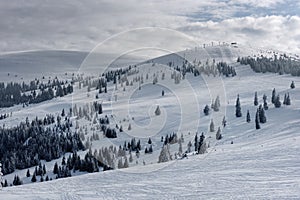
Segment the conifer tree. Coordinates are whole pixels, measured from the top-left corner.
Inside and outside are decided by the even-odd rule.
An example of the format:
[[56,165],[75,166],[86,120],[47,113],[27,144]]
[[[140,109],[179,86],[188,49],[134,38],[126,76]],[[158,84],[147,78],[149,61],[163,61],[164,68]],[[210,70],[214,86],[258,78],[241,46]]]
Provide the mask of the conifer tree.
[[235,108],[236,106],[236,117],[241,117],[242,115],[241,111],[241,107],[239,98],[239,94],[237,97]]
[[131,130],[131,124],[129,122],[128,129],[129,130]]
[[216,134],[216,140],[218,140],[222,139],[221,130],[219,126]]
[[290,97],[288,92],[286,99],[286,105],[291,105],[291,102]]
[[2,165],[0,161],[0,188],[2,188],[3,180],[2,175],[3,177],[2,169]]
[[198,149],[198,137],[196,132],[194,140],[195,151],[199,150]]
[[211,121],[210,126],[210,132],[214,132],[215,131],[214,127],[214,123],[212,119]]
[[203,110],[203,111],[206,116],[210,114],[209,113],[210,109],[208,105],[206,105],[204,109]]
[[266,118],[264,108],[263,110],[262,105],[260,105],[258,110],[259,112],[259,122],[262,123],[266,123]]
[[293,80],[290,86],[291,89],[294,89],[295,87],[294,81]]
[[158,163],[170,161],[168,160],[171,160],[171,156],[169,150],[169,146],[168,144],[163,146],[159,156]]
[[225,117],[224,115],[222,122],[223,127],[226,127],[227,122]]
[[161,114],[161,112],[159,107],[158,105],[155,111],[155,115],[157,115],[157,116]]
[[220,107],[220,100],[218,95],[217,98],[215,100],[213,108],[215,112],[218,112]]
[[201,134],[198,146],[198,151],[197,149],[198,154],[202,154],[205,153],[206,149],[206,144],[204,140],[205,138],[203,131],[202,134]]
[[125,159],[124,163],[123,168],[128,168],[129,166],[128,160],[126,155],[125,157]]
[[103,112],[102,108],[102,104],[99,104],[98,113],[98,114],[102,114]]
[[251,119],[250,114],[248,109],[247,111],[247,115],[246,120],[249,124],[251,121]]
[[129,155],[129,162],[132,163],[133,161],[132,152],[130,150]]
[[255,92],[254,103],[255,106],[259,105],[258,104],[257,92]]
[[287,95],[285,94],[284,96],[283,105],[286,105]]
[[35,172],[32,177],[31,182],[36,182],[37,181]]
[[192,144],[190,140],[187,145],[188,149],[187,150],[188,153],[192,151],[191,150]]
[[274,105],[275,104],[276,96],[276,92],[275,87],[272,92],[272,97],[271,101]]
[[263,103],[264,101],[263,106],[266,111],[267,109],[268,111],[267,97],[264,93],[263,98]]
[[30,177],[31,175],[30,174],[30,170],[28,168],[26,175],[26,177]]
[[118,163],[118,169],[124,168],[123,167],[123,165],[122,158],[119,158]]
[[58,174],[58,166],[57,161],[54,166],[53,172],[54,174]]
[[257,110],[255,120],[256,129],[260,129],[259,118],[259,112],[257,108]]
[[182,154],[183,150],[182,149],[182,142],[180,138],[178,142],[179,144],[179,149],[178,150],[179,154]]
[[153,149],[152,145],[150,145],[149,150],[148,152],[151,153],[153,153]]
[[274,104],[276,108],[280,108],[281,106],[280,97],[278,94],[275,99]]

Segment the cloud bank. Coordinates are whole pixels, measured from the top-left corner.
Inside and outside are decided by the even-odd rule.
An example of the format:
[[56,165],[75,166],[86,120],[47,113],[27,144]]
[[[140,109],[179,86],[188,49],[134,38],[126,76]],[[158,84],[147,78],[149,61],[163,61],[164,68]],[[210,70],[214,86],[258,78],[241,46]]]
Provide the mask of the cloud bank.
[[71,1],[63,0],[42,1],[37,0],[21,1],[13,0],[11,1],[0,1],[0,52],[17,51],[23,51],[35,49],[63,49],[89,51],[94,48],[97,44],[114,35],[127,30],[145,27],[159,27],[177,30],[193,37],[200,43],[212,41],[221,41],[229,42],[233,40],[242,43],[281,49],[287,51],[300,53],[300,29],[300,19],[297,15],[300,6],[299,2],[279,0],[268,0],[264,1],[254,0],[212,0],[208,1],[182,0],[152,0],[148,1],[130,0],[125,1],[93,0],[85,1],[75,0]]

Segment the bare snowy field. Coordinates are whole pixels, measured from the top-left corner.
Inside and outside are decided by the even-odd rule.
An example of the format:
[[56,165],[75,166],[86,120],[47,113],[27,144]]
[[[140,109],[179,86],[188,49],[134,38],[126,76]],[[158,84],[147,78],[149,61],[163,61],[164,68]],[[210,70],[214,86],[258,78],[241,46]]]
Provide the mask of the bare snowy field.
[[[3,188],[0,192],[0,199],[114,199],[300,199],[300,161],[299,157],[300,147],[300,78],[287,75],[281,75],[269,73],[262,74],[254,73],[249,66],[234,65],[238,76],[230,78],[224,78],[208,76],[196,77],[190,74],[179,85],[175,85],[169,78],[172,72],[165,65],[171,57],[162,57],[154,60],[157,64],[146,63],[139,66],[140,74],[165,72],[167,78],[163,80],[159,79],[158,84],[152,85],[152,78],[138,90],[138,85],[128,86],[124,92],[121,86],[117,91],[112,84],[108,89],[108,94],[103,96],[104,114],[114,114],[116,122],[129,119],[121,124],[126,128],[130,122],[133,129],[107,142],[117,146],[133,137],[141,138],[143,143],[147,142],[148,137],[153,138],[154,153],[135,160],[140,164],[132,163],[130,168],[83,175],[41,183],[27,184],[20,186]],[[157,164],[158,157],[161,146],[160,137],[173,132],[183,133],[185,140],[182,147],[186,149],[187,143],[194,138],[195,132],[205,132],[206,140],[210,145],[206,154],[200,155],[192,155],[187,158],[161,164]],[[68,107],[71,103],[82,103],[93,101],[96,91],[91,91],[87,98],[86,88],[80,90],[76,85],[74,94],[58,99],[35,105],[31,105],[24,110],[19,106],[5,109],[4,112],[13,112],[13,117],[0,121],[10,126],[23,119],[28,115],[33,118],[37,115],[42,116],[49,112],[59,113],[63,107]],[[250,55],[262,53],[251,49],[233,49],[227,47],[209,49],[204,52],[219,61],[235,62],[238,55]],[[260,104],[264,93],[268,96],[269,110],[266,111],[267,123],[261,125],[261,129],[256,131],[254,121],[257,107],[253,105],[254,91],[257,91]],[[285,93],[290,92],[292,105],[275,108],[270,102],[271,92],[274,87],[282,99]],[[215,127],[221,126],[221,120],[226,114],[227,126],[222,131],[223,139],[215,141],[215,133],[207,132],[211,117],[215,122]],[[205,105],[210,103],[219,94],[221,99],[221,110],[213,113],[209,116],[204,116],[202,111]],[[207,57],[200,48],[183,52],[184,56],[190,60],[203,60]],[[237,94],[240,95],[243,117],[235,118],[235,102]],[[155,105],[160,105],[163,113],[159,116],[154,116]],[[246,123],[246,113],[249,109],[251,116],[251,123]],[[178,151],[178,143],[170,146],[172,152]],[[54,161],[47,163],[47,170],[52,171]],[[296,89],[290,89],[291,80],[295,81]],[[96,142],[93,147],[98,148],[102,145],[101,140]],[[165,88],[166,96],[161,97],[161,91]],[[24,175],[27,170],[22,170],[16,173]],[[118,95],[118,101],[114,101],[114,95]],[[1,75],[7,77],[7,71]],[[3,178],[12,178],[13,174]],[[86,126],[90,123],[82,121]],[[145,167],[140,163],[146,162]],[[181,63],[179,58],[176,63]],[[25,183],[29,180],[22,179]]]

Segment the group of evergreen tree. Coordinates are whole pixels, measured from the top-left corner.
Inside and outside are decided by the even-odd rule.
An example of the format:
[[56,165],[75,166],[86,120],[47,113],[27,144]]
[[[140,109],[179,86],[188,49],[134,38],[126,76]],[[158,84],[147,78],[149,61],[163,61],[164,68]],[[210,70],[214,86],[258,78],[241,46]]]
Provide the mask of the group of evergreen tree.
[[166,135],[164,141],[164,145],[170,144],[174,144],[178,142],[177,134],[175,133],[173,133],[169,135],[168,134]]
[[202,132],[200,136],[198,138],[198,134],[196,133],[194,140],[194,144],[195,150],[198,154],[202,154],[205,153],[207,146],[206,146],[204,133]]
[[276,92],[275,87],[272,92],[272,97],[271,102],[274,104],[275,108],[280,108],[281,107],[281,103],[279,93],[277,96]]
[[141,151],[142,147],[141,146],[141,142],[139,139],[137,142],[135,138],[132,138],[130,142],[126,142],[125,140],[123,147],[123,150],[128,151]]
[[291,105],[291,102],[290,97],[288,92],[287,94],[285,94],[283,102],[284,105]]
[[1,120],[5,119],[9,117],[9,114],[1,114],[0,116],[0,120]]
[[23,104],[23,106],[33,103],[39,103],[48,100],[52,99],[55,97],[61,97],[65,95],[73,93],[73,87],[71,82],[71,84],[66,81],[66,82],[55,79],[52,83],[49,79],[48,83],[41,83],[39,80],[31,81],[30,84],[20,83],[15,83],[11,82],[6,84],[2,82],[0,84],[0,107],[10,107],[19,104]]
[[256,72],[263,72],[261,73],[270,72],[282,74],[290,74],[293,76],[300,76],[300,63],[298,60],[289,58],[285,55],[279,57],[275,54],[274,58],[268,58],[263,56],[255,58],[251,57],[246,57],[238,58],[237,61],[238,62],[245,65],[249,64],[252,69]]
[[57,121],[55,125],[51,127],[45,126],[48,124],[53,122],[53,116],[48,115],[44,120],[36,118],[30,123],[28,119],[24,122],[21,122],[18,126],[10,128],[0,128],[0,160],[3,164],[3,173],[6,174],[12,173],[16,169],[23,169],[38,165],[41,159],[42,160],[50,161],[58,158],[66,152],[72,152],[80,150],[84,150],[84,146],[81,141],[78,134],[71,131],[70,127],[72,126],[69,120],[62,122],[59,116],[57,117]]
[[226,76],[227,77],[232,76],[232,77],[236,76],[236,72],[234,68],[235,67],[230,66],[225,62],[220,62],[218,63],[217,64],[217,68],[220,74],[222,74]]

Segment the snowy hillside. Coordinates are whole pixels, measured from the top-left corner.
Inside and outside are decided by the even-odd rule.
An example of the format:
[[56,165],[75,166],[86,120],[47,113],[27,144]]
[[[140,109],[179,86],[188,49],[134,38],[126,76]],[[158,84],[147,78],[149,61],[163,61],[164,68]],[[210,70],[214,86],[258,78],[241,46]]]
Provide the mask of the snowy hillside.
[[[34,120],[36,116],[41,118],[49,113],[60,115],[63,109],[67,111],[76,107],[88,110],[86,114],[70,114],[70,120],[74,125],[71,130],[83,135],[86,150],[77,152],[83,158],[89,148],[95,154],[105,147],[118,149],[133,139],[140,140],[141,148],[139,153],[126,150],[124,156],[119,157],[112,152],[112,161],[108,161],[99,155],[100,161],[117,170],[89,173],[74,170],[71,177],[40,183],[31,183],[31,177],[25,177],[27,169],[18,170],[3,177],[11,183],[16,173],[25,185],[5,187],[0,191],[0,199],[94,199],[269,199],[300,199],[300,189],[299,155],[300,147],[300,78],[289,75],[280,75],[272,73],[255,73],[250,67],[236,62],[237,58],[246,56],[273,55],[272,51],[266,51],[241,46],[237,47],[228,46],[199,47],[137,63],[115,82],[108,82],[104,89],[90,86],[93,80],[98,81],[99,73],[91,73],[90,68],[78,68],[86,53],[76,53],[72,56],[65,52],[60,55],[62,59],[50,59],[51,55],[47,52],[43,63],[56,64],[55,75],[70,81],[78,73],[84,74],[83,79],[74,80],[74,93],[40,103],[27,106],[17,105],[7,108],[1,108],[1,113],[13,113],[10,117],[0,120],[2,127],[13,127],[25,119]],[[38,70],[36,76],[54,76],[52,73],[40,68],[35,56],[23,54],[19,55],[2,55],[0,59],[1,70],[1,78],[9,80],[7,73],[22,75],[19,61],[27,60],[26,69],[34,71]],[[253,105],[255,91],[257,94],[259,104],[263,104],[263,94],[267,95],[268,109],[264,111],[268,122],[260,124],[260,129],[255,129],[255,117],[258,106]],[[178,140],[165,145],[170,153],[168,162],[158,163],[164,140],[176,132]],[[292,105],[283,105],[279,108],[275,108],[271,101],[273,87],[280,96],[282,102],[284,94],[289,94]],[[205,138],[206,153],[194,155],[194,135],[200,136],[203,131]],[[105,137],[99,121],[106,116],[110,122],[107,127],[117,129],[117,138]],[[225,62],[235,70],[236,76],[219,75],[215,65],[220,62]],[[47,175],[54,179],[53,168],[55,162],[61,163],[61,157],[48,162],[42,161],[47,169]],[[205,105],[211,105],[219,97],[221,107],[216,111],[211,110],[207,117],[203,112]],[[242,117],[235,117],[237,94],[240,99]],[[177,66],[181,67],[184,63],[186,68],[193,67],[193,72],[182,75],[182,70],[175,70]],[[126,169],[119,169],[118,162],[122,162],[133,157]],[[92,104],[96,101],[102,105],[101,112],[93,111]],[[221,128],[222,140],[216,140],[217,127]],[[128,67],[128,57],[117,65]],[[190,141],[192,145],[190,152],[184,155]],[[27,79],[31,81],[36,75],[28,73]],[[252,122],[246,123],[247,109]],[[293,80],[296,87],[291,90],[290,85]],[[211,130],[211,120],[214,124],[214,131]],[[14,81],[24,81],[16,76]],[[153,152],[145,153],[151,146]],[[227,126],[222,125],[225,117]],[[204,70],[200,75],[194,72]],[[158,106],[161,113],[156,114]],[[30,62],[36,63],[31,68]],[[29,169],[33,172],[34,166]]]

